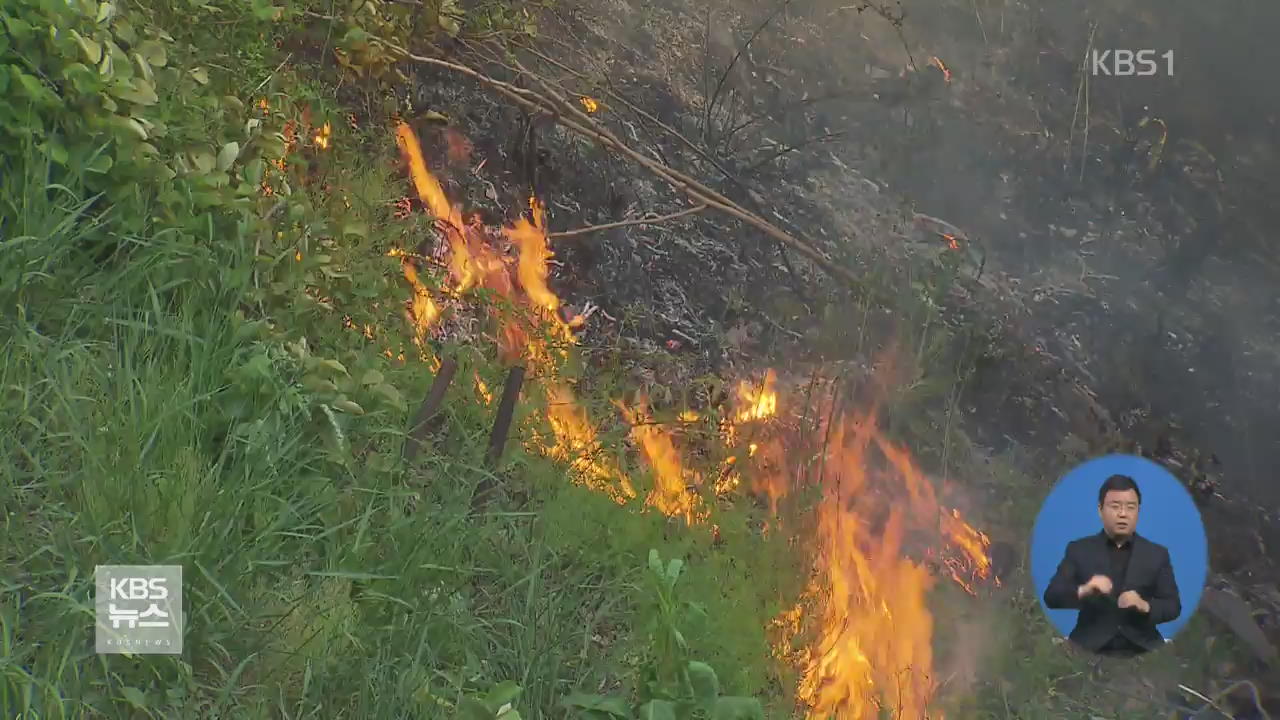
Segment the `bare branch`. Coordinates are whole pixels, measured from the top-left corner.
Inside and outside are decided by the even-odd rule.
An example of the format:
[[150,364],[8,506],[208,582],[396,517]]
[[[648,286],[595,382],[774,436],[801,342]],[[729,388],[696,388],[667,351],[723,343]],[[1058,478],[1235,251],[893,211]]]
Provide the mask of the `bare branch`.
[[638,164],[693,200],[744,222],[801,254],[830,276],[841,280],[853,288],[861,291],[874,301],[887,302],[888,298],[884,290],[870,285],[850,268],[837,264],[811,243],[786,232],[706,185],[679,171],[650,159],[621,141],[580,108],[559,94],[537,75],[530,73],[517,62],[517,67],[542,89],[541,93],[517,87],[507,82],[500,81],[463,64],[414,54],[392,43],[379,39],[380,43],[415,62],[453,70],[495,90],[509,99],[524,107],[549,113],[554,121],[566,129],[593,140]]
[[710,126],[713,110],[730,73],[743,54],[755,40],[773,21],[779,15],[789,7],[790,0],[785,0],[758,26],[747,40],[737,51],[721,75],[711,96],[707,101],[705,119],[704,134]]
[[700,212],[709,207],[705,203],[676,212],[650,218],[640,218],[583,227],[571,230],[549,233],[547,238],[560,238],[580,235],[592,232],[629,226],[657,224]]

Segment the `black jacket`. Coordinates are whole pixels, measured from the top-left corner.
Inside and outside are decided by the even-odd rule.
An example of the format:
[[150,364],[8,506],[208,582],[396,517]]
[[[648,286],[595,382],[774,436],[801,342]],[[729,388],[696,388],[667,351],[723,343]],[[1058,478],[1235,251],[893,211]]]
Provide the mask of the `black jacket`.
[[[1182,613],[1179,595],[1167,548],[1134,534],[1131,554],[1123,578],[1114,578],[1110,595],[1092,595],[1082,599],[1078,597],[1078,588],[1095,575],[1112,575],[1107,535],[1100,533],[1069,542],[1063,558],[1044,593],[1044,603],[1051,609],[1079,609],[1077,624],[1068,637],[1084,648],[1097,652],[1118,634],[1148,651],[1163,644],[1163,638],[1156,626],[1174,620]],[[1133,608],[1120,609],[1117,604],[1119,594],[1133,589],[1150,605],[1149,614]]]

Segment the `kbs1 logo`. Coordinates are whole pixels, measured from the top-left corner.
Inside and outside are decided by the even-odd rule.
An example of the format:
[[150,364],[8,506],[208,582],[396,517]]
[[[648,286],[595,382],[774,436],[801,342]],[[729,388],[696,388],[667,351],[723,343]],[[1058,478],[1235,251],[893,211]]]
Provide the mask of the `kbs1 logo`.
[[183,636],[182,591],[182,567],[178,565],[108,565],[95,567],[95,644],[97,653],[120,654],[181,654]]
[[1091,59],[1092,75],[1097,76],[1153,76],[1159,74],[1163,68],[1164,74],[1172,78],[1174,69],[1174,54],[1172,49],[1161,53],[1152,49],[1131,50],[1127,49],[1113,49],[1103,50],[1093,49]]

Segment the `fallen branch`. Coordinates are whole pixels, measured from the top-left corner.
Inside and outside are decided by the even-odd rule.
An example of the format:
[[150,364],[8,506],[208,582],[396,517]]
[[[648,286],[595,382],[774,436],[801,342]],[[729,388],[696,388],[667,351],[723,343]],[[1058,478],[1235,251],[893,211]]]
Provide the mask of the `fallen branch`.
[[657,224],[700,212],[708,208],[707,204],[702,204],[666,215],[649,218],[639,218],[590,226],[569,230],[549,233],[547,238],[559,238],[575,236],[593,232],[629,226]]
[[693,200],[751,225],[805,257],[830,276],[843,281],[878,302],[887,302],[889,298],[884,291],[869,285],[849,268],[838,265],[811,243],[788,233],[696,180],[674,169],[654,161],[625,144],[574,104],[557,94],[547,83],[518,64],[518,68],[540,86],[542,94],[498,80],[463,64],[415,54],[390,42],[374,38],[403,57],[414,62],[448,69],[473,79],[493,89],[521,106],[550,114],[559,125],[617,152],[659,177]]

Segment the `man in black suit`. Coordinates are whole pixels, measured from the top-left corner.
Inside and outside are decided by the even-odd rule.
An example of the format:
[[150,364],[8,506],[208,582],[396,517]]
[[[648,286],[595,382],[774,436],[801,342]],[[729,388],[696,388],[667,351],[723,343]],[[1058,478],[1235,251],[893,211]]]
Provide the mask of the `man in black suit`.
[[1099,512],[1104,531],[1071,542],[1044,594],[1044,603],[1051,609],[1079,609],[1077,624],[1068,637],[1090,651],[1110,656],[1129,657],[1161,646],[1164,640],[1156,625],[1174,620],[1182,613],[1179,595],[1167,548],[1137,535],[1136,529],[1142,494],[1133,479],[1123,475],[1113,475],[1104,482],[1099,491]]

